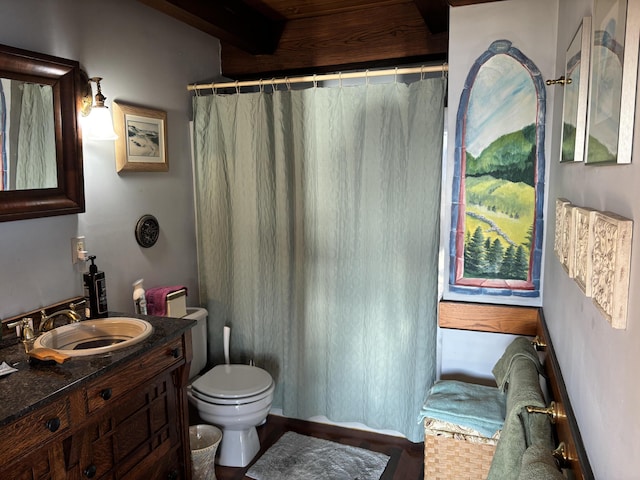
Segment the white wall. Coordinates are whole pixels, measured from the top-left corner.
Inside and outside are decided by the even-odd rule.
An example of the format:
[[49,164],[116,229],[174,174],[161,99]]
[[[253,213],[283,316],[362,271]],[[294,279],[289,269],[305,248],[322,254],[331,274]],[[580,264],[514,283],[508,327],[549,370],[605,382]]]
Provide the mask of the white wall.
[[[638,290],[640,278],[640,235],[638,231],[640,216],[640,157],[640,117],[636,111],[632,164],[624,166],[587,166],[583,164],[559,164],[556,160],[550,164],[549,198],[565,197],[575,204],[614,212],[634,220],[628,316],[628,327],[625,331],[614,330],[564,271],[552,251],[548,251],[545,258],[545,283],[544,312],[571,400],[596,478],[622,480],[639,478],[640,424],[640,386],[636,370],[640,364],[640,297],[632,294]],[[592,14],[592,0],[562,0],[560,6],[557,53],[557,71],[562,74],[566,48],[584,16]],[[561,117],[561,105],[555,104],[554,124],[559,125]],[[553,244],[554,224],[547,226],[547,244]],[[559,137],[554,134],[553,156],[559,158]],[[549,219],[554,216],[552,204],[548,204]]]
[[[219,46],[218,40],[174,20],[138,2],[127,0],[21,0],[0,2],[0,43],[11,46],[76,60],[89,75],[103,77],[102,87],[109,106],[113,100],[164,110],[168,113],[169,173],[115,173],[115,143],[84,142],[84,160],[86,213],[73,215],[0,223],[0,317],[4,318],[51,303],[82,294],[82,274],[72,266],[70,238],[84,234],[89,252],[97,256],[96,264],[106,273],[109,309],[132,312],[131,283],[142,276],[146,286],[185,284],[189,290],[188,304],[197,305],[198,295],[192,185],[188,124],[191,114],[190,96],[185,87],[190,83],[220,77]],[[160,239],[154,247],[145,250],[137,245],[133,233],[137,219],[146,212],[157,216],[161,226]]]

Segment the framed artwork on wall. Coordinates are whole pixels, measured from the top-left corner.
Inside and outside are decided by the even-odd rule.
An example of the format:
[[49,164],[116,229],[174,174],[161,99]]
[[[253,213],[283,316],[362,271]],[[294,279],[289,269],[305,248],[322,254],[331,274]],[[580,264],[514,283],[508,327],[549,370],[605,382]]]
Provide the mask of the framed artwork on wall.
[[589,111],[587,127],[586,155],[585,160],[587,164],[627,164],[631,162],[633,137],[640,31],[640,2],[625,0],[595,0],[592,21],[591,59],[589,85]]
[[167,138],[167,115],[164,111],[125,104],[118,102],[113,102],[114,114],[114,128],[119,137],[116,141],[116,163],[117,171],[161,172],[168,171]]
[[542,76],[537,66],[507,39],[491,42],[488,49],[477,58],[468,73],[458,107],[456,120],[454,169],[452,191],[451,228],[449,244],[449,272],[448,293],[518,299],[539,297],[542,243],[543,235],[546,91]]
[[565,76],[563,103],[563,115],[561,139],[561,162],[581,162],[584,158],[587,112],[588,88],[591,43],[591,17],[585,17],[582,21],[569,46],[566,53]]

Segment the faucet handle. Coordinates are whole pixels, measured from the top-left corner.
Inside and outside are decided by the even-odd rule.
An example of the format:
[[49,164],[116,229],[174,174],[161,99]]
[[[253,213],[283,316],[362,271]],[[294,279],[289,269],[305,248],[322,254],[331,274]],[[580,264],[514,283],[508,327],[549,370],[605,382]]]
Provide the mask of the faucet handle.
[[22,328],[22,336],[24,341],[31,341],[35,340],[36,336],[33,327],[33,322],[32,318],[24,318]]
[[86,299],[82,299],[77,302],[73,302],[69,304],[69,309],[75,312],[76,312],[76,308],[86,304]]
[[16,336],[26,339],[31,340],[36,337],[35,336],[33,328],[33,321],[31,317],[25,317],[17,321],[7,324],[7,328],[16,328]]

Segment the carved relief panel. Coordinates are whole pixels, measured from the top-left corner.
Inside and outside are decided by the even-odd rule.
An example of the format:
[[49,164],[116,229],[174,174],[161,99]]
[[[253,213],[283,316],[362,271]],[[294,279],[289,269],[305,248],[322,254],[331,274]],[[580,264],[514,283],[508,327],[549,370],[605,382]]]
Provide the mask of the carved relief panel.
[[573,205],[567,200],[559,197],[556,201],[556,216],[554,246],[555,252],[559,259],[561,264],[570,277],[573,277],[573,218],[572,220]]
[[614,213],[597,211],[593,209],[572,205],[570,201],[563,198],[556,198],[554,250],[562,266],[585,294],[592,299],[596,306],[614,329],[626,329],[633,221]]
[[573,271],[573,278],[586,296],[591,296],[592,259],[591,254],[592,246],[590,242],[591,237],[590,232],[594,211],[593,209],[575,206],[573,209],[573,229],[575,241],[574,240]]
[[610,212],[594,212],[590,238],[592,248],[591,259],[592,263],[591,290],[591,295],[595,304],[613,328],[626,329],[632,233],[632,221]]

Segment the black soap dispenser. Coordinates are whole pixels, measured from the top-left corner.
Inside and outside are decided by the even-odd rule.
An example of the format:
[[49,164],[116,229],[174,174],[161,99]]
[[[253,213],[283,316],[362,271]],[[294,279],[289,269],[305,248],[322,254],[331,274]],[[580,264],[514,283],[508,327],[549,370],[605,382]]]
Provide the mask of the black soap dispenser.
[[89,256],[90,263],[89,272],[83,275],[84,281],[84,294],[89,310],[89,318],[95,318],[106,317],[108,311],[107,304],[106,281],[104,272],[98,270],[94,262],[96,256]]

